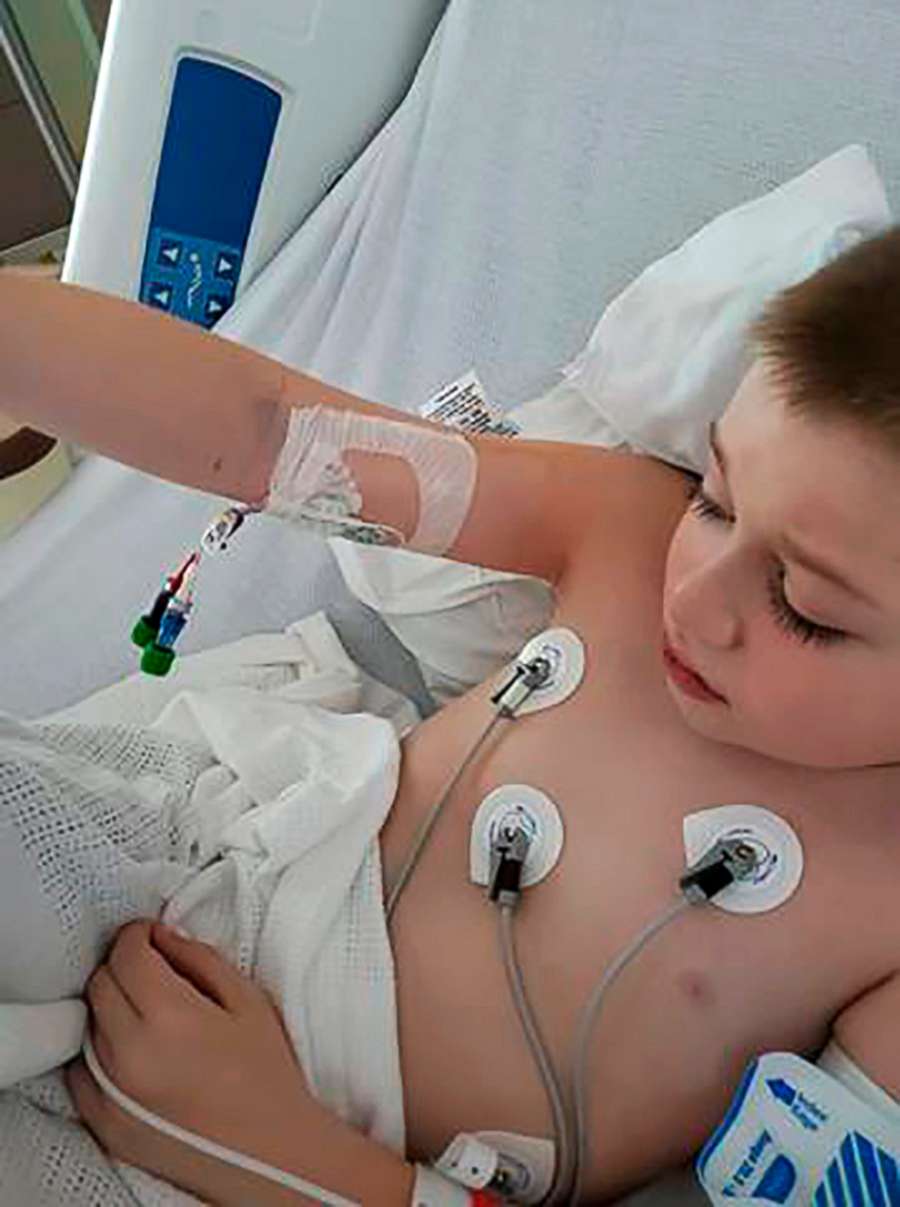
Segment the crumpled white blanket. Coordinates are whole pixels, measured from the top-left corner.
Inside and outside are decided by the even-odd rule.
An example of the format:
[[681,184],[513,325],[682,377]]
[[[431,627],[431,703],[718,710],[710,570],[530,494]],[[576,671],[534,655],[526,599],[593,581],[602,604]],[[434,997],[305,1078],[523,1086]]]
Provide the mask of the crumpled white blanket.
[[[401,1153],[405,1142],[391,951],[384,917],[378,834],[394,799],[400,765],[399,737],[419,720],[412,704],[369,678],[347,657],[324,614],[291,625],[286,633],[249,638],[181,661],[171,678],[157,681],[138,675],[35,725],[50,743],[61,734],[103,734],[138,725],[178,747],[208,756],[171,831],[163,919],[214,945],[274,997],[313,1092],[351,1124]],[[177,1207],[197,1200],[140,1171],[107,1159],[75,1118],[59,1070],[21,1082],[0,1095],[0,1197],[3,1203],[117,1207],[119,1203]],[[166,785],[145,774],[98,796],[102,806],[136,791],[145,806],[165,808]],[[16,1008],[0,1006],[0,1054],[14,1046],[25,994]],[[3,743],[0,732],[0,788],[5,768],[17,766],[28,741]],[[77,778],[84,761],[68,756],[66,774]],[[69,966],[60,973],[60,996],[71,993]],[[88,766],[83,777],[97,785],[97,768]],[[130,919],[124,897],[120,925]],[[103,863],[108,897],[110,861]],[[5,927],[16,918],[5,910]]]

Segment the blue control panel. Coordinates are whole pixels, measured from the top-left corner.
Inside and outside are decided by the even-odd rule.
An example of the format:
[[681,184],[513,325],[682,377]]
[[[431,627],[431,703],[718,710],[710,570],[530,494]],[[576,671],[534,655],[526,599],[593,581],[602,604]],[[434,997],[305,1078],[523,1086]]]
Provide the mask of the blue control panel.
[[233,304],[282,106],[280,93],[238,70],[191,57],[179,61],[157,181],[139,295],[142,303],[211,329]]

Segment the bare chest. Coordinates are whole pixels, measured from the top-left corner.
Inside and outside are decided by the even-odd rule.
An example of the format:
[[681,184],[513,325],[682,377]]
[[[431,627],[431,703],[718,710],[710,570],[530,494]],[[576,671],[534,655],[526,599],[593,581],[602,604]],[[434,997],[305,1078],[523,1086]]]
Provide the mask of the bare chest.
[[[843,1005],[894,968],[900,943],[891,860],[885,845],[886,773],[817,772],[788,766],[696,736],[684,725],[666,686],[659,650],[658,584],[649,582],[646,597],[594,608],[564,601],[554,621],[578,632],[586,648],[587,670],[581,689],[565,704],[502,725],[456,789],[396,913],[391,935],[397,964],[401,1043],[412,1142],[429,1155],[456,1131],[483,1126],[548,1135],[547,1110],[511,1005],[498,947],[496,911],[468,876],[471,821],[483,797],[502,784],[531,784],[553,799],[563,820],[566,841],[554,872],[524,895],[517,917],[518,944],[527,986],[558,1067],[565,1068],[578,1015],[602,971],[644,926],[674,901],[685,862],[683,823],[686,815],[725,804],[759,804],[788,821],[804,846],[804,876],[791,901],[768,913],[744,917],[708,906],[681,916],[622,977],[605,1007],[594,1042],[592,1080],[617,1087],[615,1110],[601,1096],[593,1115],[603,1142],[608,1186],[619,1186],[684,1158],[716,1124],[748,1059],[764,1049],[814,1050]],[[390,882],[421,819],[490,717],[492,682],[447,708],[406,742],[400,792],[382,841],[386,879]],[[668,1105],[662,1116],[651,1105],[662,1097]]]

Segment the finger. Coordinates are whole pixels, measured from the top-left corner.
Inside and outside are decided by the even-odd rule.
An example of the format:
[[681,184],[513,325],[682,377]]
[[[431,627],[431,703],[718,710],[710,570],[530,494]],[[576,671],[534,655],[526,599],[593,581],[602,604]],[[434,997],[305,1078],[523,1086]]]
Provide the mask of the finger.
[[106,965],[113,980],[138,1016],[144,1018],[150,1005],[149,994],[155,984],[154,967],[149,957],[150,953],[149,935],[151,923],[146,919],[124,925],[117,933],[108,953]]
[[114,977],[145,1021],[158,1021],[167,1007],[185,1006],[192,1009],[238,1009],[243,1003],[238,985],[226,982],[227,973],[234,972],[212,947],[202,943],[180,939],[160,924],[142,920],[121,928],[109,960],[109,966]]
[[257,999],[258,992],[254,984],[237,969],[214,946],[192,939],[182,937],[160,923],[153,927],[153,942],[174,970],[213,1002],[231,1013],[242,1012]]
[[107,966],[101,965],[93,974],[85,989],[85,993],[90,1009],[94,1031],[100,1036],[104,1045],[108,1044],[112,1051],[122,1051],[137,1042],[141,1018],[112,976]]
[[153,1020],[159,1018],[162,1007],[173,1002],[196,1008],[210,1006],[210,1002],[172,967],[166,956],[151,941],[152,925],[150,921],[144,920],[127,925],[120,931],[109,959],[109,968],[114,979],[142,1019]]

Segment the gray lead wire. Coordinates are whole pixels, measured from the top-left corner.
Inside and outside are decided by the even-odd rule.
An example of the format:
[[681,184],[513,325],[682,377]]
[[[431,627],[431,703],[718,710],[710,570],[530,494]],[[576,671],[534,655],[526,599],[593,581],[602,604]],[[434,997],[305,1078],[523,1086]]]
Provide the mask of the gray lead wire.
[[513,925],[514,907],[507,905],[500,908],[500,945],[510,991],[530,1050],[546,1093],[551,1111],[555,1136],[557,1159],[553,1183],[544,1202],[550,1207],[563,1203],[566,1186],[562,1181],[570,1167],[571,1131],[565,1108],[563,1092],[528,998],[516,951]]
[[574,1096],[576,1137],[573,1187],[570,1200],[571,1207],[578,1207],[586,1171],[586,1162],[589,1147],[587,1138],[588,1118],[587,1072],[590,1040],[593,1028],[607,992],[615,980],[653,938],[679,915],[693,907],[688,899],[681,899],[649,923],[632,942],[613,961],[605,971],[584,1010],[579,1027],[572,1069]]
[[[399,898],[414,870],[426,843],[446,803],[459,780],[500,719],[514,720],[516,711],[534,690],[546,684],[552,673],[552,666],[546,658],[539,657],[526,664],[517,663],[514,677],[491,698],[491,703],[499,707],[487,728],[483,731],[418,831],[411,850],[394,885],[388,895],[386,907],[386,919],[389,924]],[[503,699],[510,694],[517,698],[512,701]]]
[[503,712],[497,712],[477,740],[456,772],[441,796],[420,827],[410,852],[393,887],[389,893],[386,908],[386,917],[389,924],[400,897],[414,870],[433,829],[446,803],[463,774],[500,719],[505,719]]

